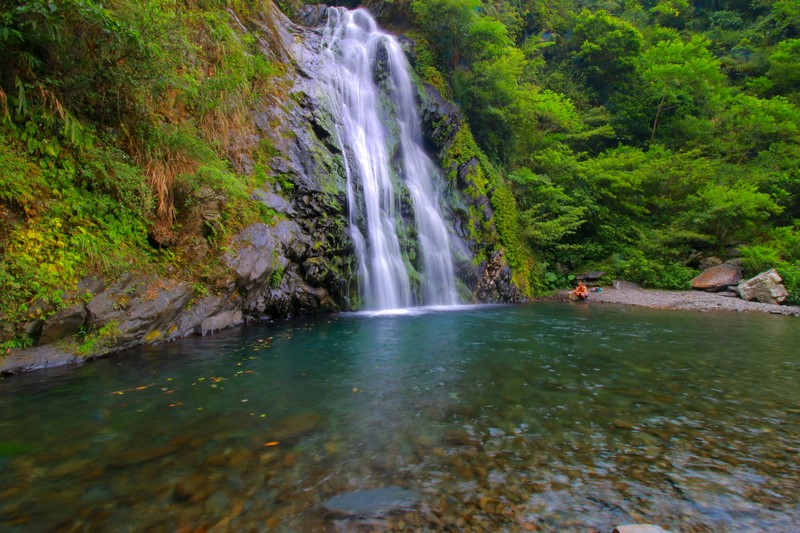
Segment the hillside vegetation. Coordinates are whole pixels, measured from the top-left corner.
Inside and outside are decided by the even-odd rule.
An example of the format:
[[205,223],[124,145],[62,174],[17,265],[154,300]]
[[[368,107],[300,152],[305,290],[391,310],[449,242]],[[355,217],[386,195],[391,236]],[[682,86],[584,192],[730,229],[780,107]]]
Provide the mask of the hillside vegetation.
[[594,268],[656,288],[686,288],[697,271],[689,258],[741,256],[746,276],[776,266],[792,295],[789,301],[800,304],[800,166],[800,4],[793,0],[715,1],[660,0],[631,2],[550,0],[416,0],[373,5],[416,39],[416,66],[421,76],[460,103],[478,144],[502,174],[512,193],[504,201],[516,203],[519,241],[537,260],[530,272],[530,285],[540,290],[564,285],[571,271]]
[[[198,296],[207,293],[221,276],[220,255],[231,235],[248,222],[271,218],[269,211],[248,199],[256,179],[264,179],[263,161],[273,148],[252,143],[252,109],[262,106],[281,90],[274,80],[285,66],[264,53],[266,46],[245,30],[240,18],[258,19],[275,15],[273,3],[260,1],[153,2],[68,0],[54,1],[3,2],[0,12],[0,114],[0,319],[6,329],[0,336],[7,346],[24,345],[32,341],[18,327],[92,294],[75,292],[77,281],[94,274],[112,279],[126,271],[163,272],[194,282]],[[245,158],[255,163],[249,173],[241,172],[234,163]]]
[[[364,4],[380,16],[383,24],[412,38],[412,60],[420,77],[460,106],[472,130],[461,133],[442,164],[479,160],[481,186],[490,194],[497,229],[520,286],[530,294],[564,286],[576,270],[595,268],[654,287],[684,288],[696,271],[689,257],[741,255],[747,274],[777,266],[791,293],[791,303],[800,303],[800,4],[795,0],[714,1],[432,0],[368,1]],[[252,190],[271,175],[266,162],[277,149],[253,134],[253,112],[287,93],[279,80],[286,65],[279,55],[270,55],[269,34],[248,31],[245,25],[276,17],[274,4],[264,0],[46,1],[2,2],[0,9],[0,293],[0,342],[6,347],[30,344],[24,324],[91,295],[76,289],[78,282],[93,274],[110,278],[131,270],[159,272],[194,283],[200,297],[225,280],[220,258],[232,234],[253,221],[270,221],[275,213],[249,198]],[[301,2],[282,0],[277,5],[290,15],[300,10]]]

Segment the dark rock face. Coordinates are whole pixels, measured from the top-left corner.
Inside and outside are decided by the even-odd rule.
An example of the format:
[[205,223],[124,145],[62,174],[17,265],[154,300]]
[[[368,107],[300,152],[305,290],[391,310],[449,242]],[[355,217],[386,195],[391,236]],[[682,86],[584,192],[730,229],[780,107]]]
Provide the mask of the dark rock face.
[[[472,292],[474,300],[481,303],[499,302],[514,303],[524,300],[523,295],[512,279],[512,272],[503,251],[495,252],[485,264],[476,267],[468,256],[477,257],[484,250],[498,249],[499,236],[494,225],[494,210],[488,196],[472,194],[468,191],[478,190],[475,181],[480,163],[475,156],[455,169],[455,178],[446,184],[446,190],[444,195],[445,207],[455,235],[470,252],[455,257],[456,275]],[[421,95],[420,112],[422,131],[431,152],[441,161],[454,141],[464,121],[457,107],[443,98],[441,94],[432,86],[425,84]],[[482,240],[476,240],[470,226],[473,222],[471,212],[478,215],[476,222],[484,228]]]
[[438,152],[436,155],[441,158],[444,149],[451,144],[463,121],[461,114],[457,107],[443,98],[435,88],[428,84],[423,84],[424,95],[420,111],[423,135]]
[[69,337],[78,333],[85,322],[87,314],[86,306],[82,303],[78,303],[49,317],[44,321],[38,343],[43,345],[60,339],[65,337]]
[[502,251],[494,253],[486,266],[474,290],[474,296],[477,302],[484,303],[495,302],[518,303],[523,300],[522,295],[512,280],[512,273],[509,267]]
[[705,270],[691,281],[691,285],[693,289],[714,292],[726,290],[729,287],[737,285],[742,278],[742,267],[726,263],[724,263]]

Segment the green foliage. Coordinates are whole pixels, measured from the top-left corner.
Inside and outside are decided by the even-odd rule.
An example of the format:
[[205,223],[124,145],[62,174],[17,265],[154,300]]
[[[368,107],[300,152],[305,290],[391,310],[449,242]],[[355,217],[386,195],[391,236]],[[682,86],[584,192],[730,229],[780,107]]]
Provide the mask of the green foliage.
[[775,268],[783,280],[783,283],[789,294],[785,303],[793,305],[800,305],[800,224],[796,221],[794,225],[775,228],[770,233],[768,239],[761,243],[748,246],[742,249],[743,265],[746,275],[753,276],[770,269]]
[[626,252],[615,256],[611,266],[612,275],[638,283],[645,287],[676,290],[690,290],[690,281],[699,273],[695,270],[678,263],[666,262],[649,258],[640,250],[630,247]]
[[708,50],[709,41],[699,36],[693,36],[689,42],[678,39],[659,42],[644,52],[640,58],[641,63],[642,83],[650,100],[652,123],[651,140],[655,138],[660,125],[666,124],[673,126],[665,131],[664,138],[669,139],[677,135],[681,140],[691,136],[691,133],[678,130],[679,126],[687,127],[685,122],[670,123],[672,119],[690,115],[696,118],[703,118],[712,115],[719,106],[719,102],[725,96],[723,83],[724,79],[719,66],[719,62]]
[[739,184],[732,186],[708,184],[691,197],[694,209],[687,215],[691,217],[691,225],[710,236],[715,245],[724,246],[739,239],[749,239],[762,222],[766,221],[771,214],[778,214],[781,209],[768,195],[757,191],[755,185]]
[[788,295],[784,303],[791,305],[800,305],[800,264],[796,263],[794,265],[786,264],[779,264],[776,269],[779,275],[781,276],[783,285],[787,289]]
[[535,175],[529,169],[521,168],[508,177],[515,186],[515,194],[519,201],[522,232],[533,249],[546,250],[557,245],[566,236],[573,234],[585,221],[583,217],[587,207],[576,205],[563,188],[554,184],[548,177]]
[[81,342],[75,350],[77,355],[84,357],[101,354],[109,349],[114,347],[121,333],[119,329],[119,321],[110,321],[102,326],[98,329],[84,334]]
[[260,1],[177,3],[167,0],[146,3],[118,0],[102,5],[92,0],[53,2],[30,0],[0,7],[0,52],[4,58],[0,82],[0,242],[0,315],[18,327],[41,302],[49,302],[52,309],[65,304],[61,295],[87,274],[111,276],[136,268],[161,270],[163,263],[181,262],[181,243],[192,243],[197,226],[189,218],[201,221],[200,233],[220,251],[232,232],[260,216],[259,207],[250,200],[253,178],[235,175],[228,160],[230,150],[242,151],[242,140],[253,129],[250,110],[277,89],[271,83],[282,67],[269,61],[262,50],[270,35],[259,40],[236,20],[272,8]]
[[631,24],[615,17],[603,10],[593,13],[585,9],[579,16],[579,22],[575,25],[573,38],[575,49],[573,53],[577,66],[589,87],[598,98],[604,100],[621,85],[625,86],[633,81],[636,71],[636,62],[644,43],[643,35]]

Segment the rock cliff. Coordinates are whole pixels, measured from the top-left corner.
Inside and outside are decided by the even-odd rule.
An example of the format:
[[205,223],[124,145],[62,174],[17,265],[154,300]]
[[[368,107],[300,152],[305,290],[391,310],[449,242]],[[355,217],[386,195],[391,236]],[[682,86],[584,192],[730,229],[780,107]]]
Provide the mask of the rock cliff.
[[[247,226],[229,241],[223,253],[212,249],[205,240],[194,248],[197,263],[216,253],[227,271],[213,287],[199,287],[183,279],[180,272],[127,274],[116,280],[86,280],[72,293],[72,304],[59,311],[42,309],[45,319],[33,320],[26,328],[37,341],[32,349],[14,351],[0,363],[0,372],[9,373],[106,354],[146,343],[155,343],[195,334],[207,334],[244,322],[350,309],[357,285],[355,261],[348,226],[345,168],[324,96],[317,90],[314,75],[319,69],[320,24],[324,19],[324,9],[315,6],[300,14],[304,25],[291,22],[276,9],[239,22],[239,30],[254,34],[264,54],[283,65],[280,94],[251,110],[255,133],[244,140],[251,145],[269,143],[271,159],[266,162],[267,174],[252,194],[252,201],[261,203],[270,220]],[[513,302],[521,299],[502,253],[497,253],[497,235],[478,237],[469,229],[471,212],[480,212],[489,233],[493,232],[491,204],[487,198],[469,193],[469,162],[454,170],[460,179],[447,181],[446,216],[464,245],[456,262],[463,300]],[[466,127],[457,109],[428,85],[420,85],[420,102],[423,131],[434,158],[441,162],[460,127]],[[255,165],[245,150],[231,156],[231,164],[240,174],[253,175]],[[218,197],[205,202],[200,199],[192,217],[207,217]],[[79,331],[88,332],[81,347],[67,342]],[[202,220],[185,220],[185,225],[202,224]],[[62,355],[71,350],[79,355],[76,359]],[[492,259],[479,263],[472,259],[481,256]]]

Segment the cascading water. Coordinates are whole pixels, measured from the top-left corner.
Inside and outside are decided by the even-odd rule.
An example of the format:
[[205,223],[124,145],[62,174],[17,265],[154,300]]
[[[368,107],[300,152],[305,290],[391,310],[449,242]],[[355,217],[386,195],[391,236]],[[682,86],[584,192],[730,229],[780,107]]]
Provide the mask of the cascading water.
[[[397,40],[380,30],[372,17],[364,10],[349,11],[342,8],[329,8],[325,37],[327,78],[331,101],[346,171],[351,235],[355,245],[359,268],[361,295],[367,309],[392,309],[410,307],[413,303],[407,261],[403,255],[398,235],[404,231],[395,196],[390,153],[397,145],[400,163],[396,169],[410,194],[415,218],[418,252],[422,259],[421,285],[424,305],[453,305],[458,304],[448,230],[443,219],[432,180],[440,174],[424,151],[409,65]],[[389,89],[382,92],[375,78],[378,67],[389,73],[384,84]]]

